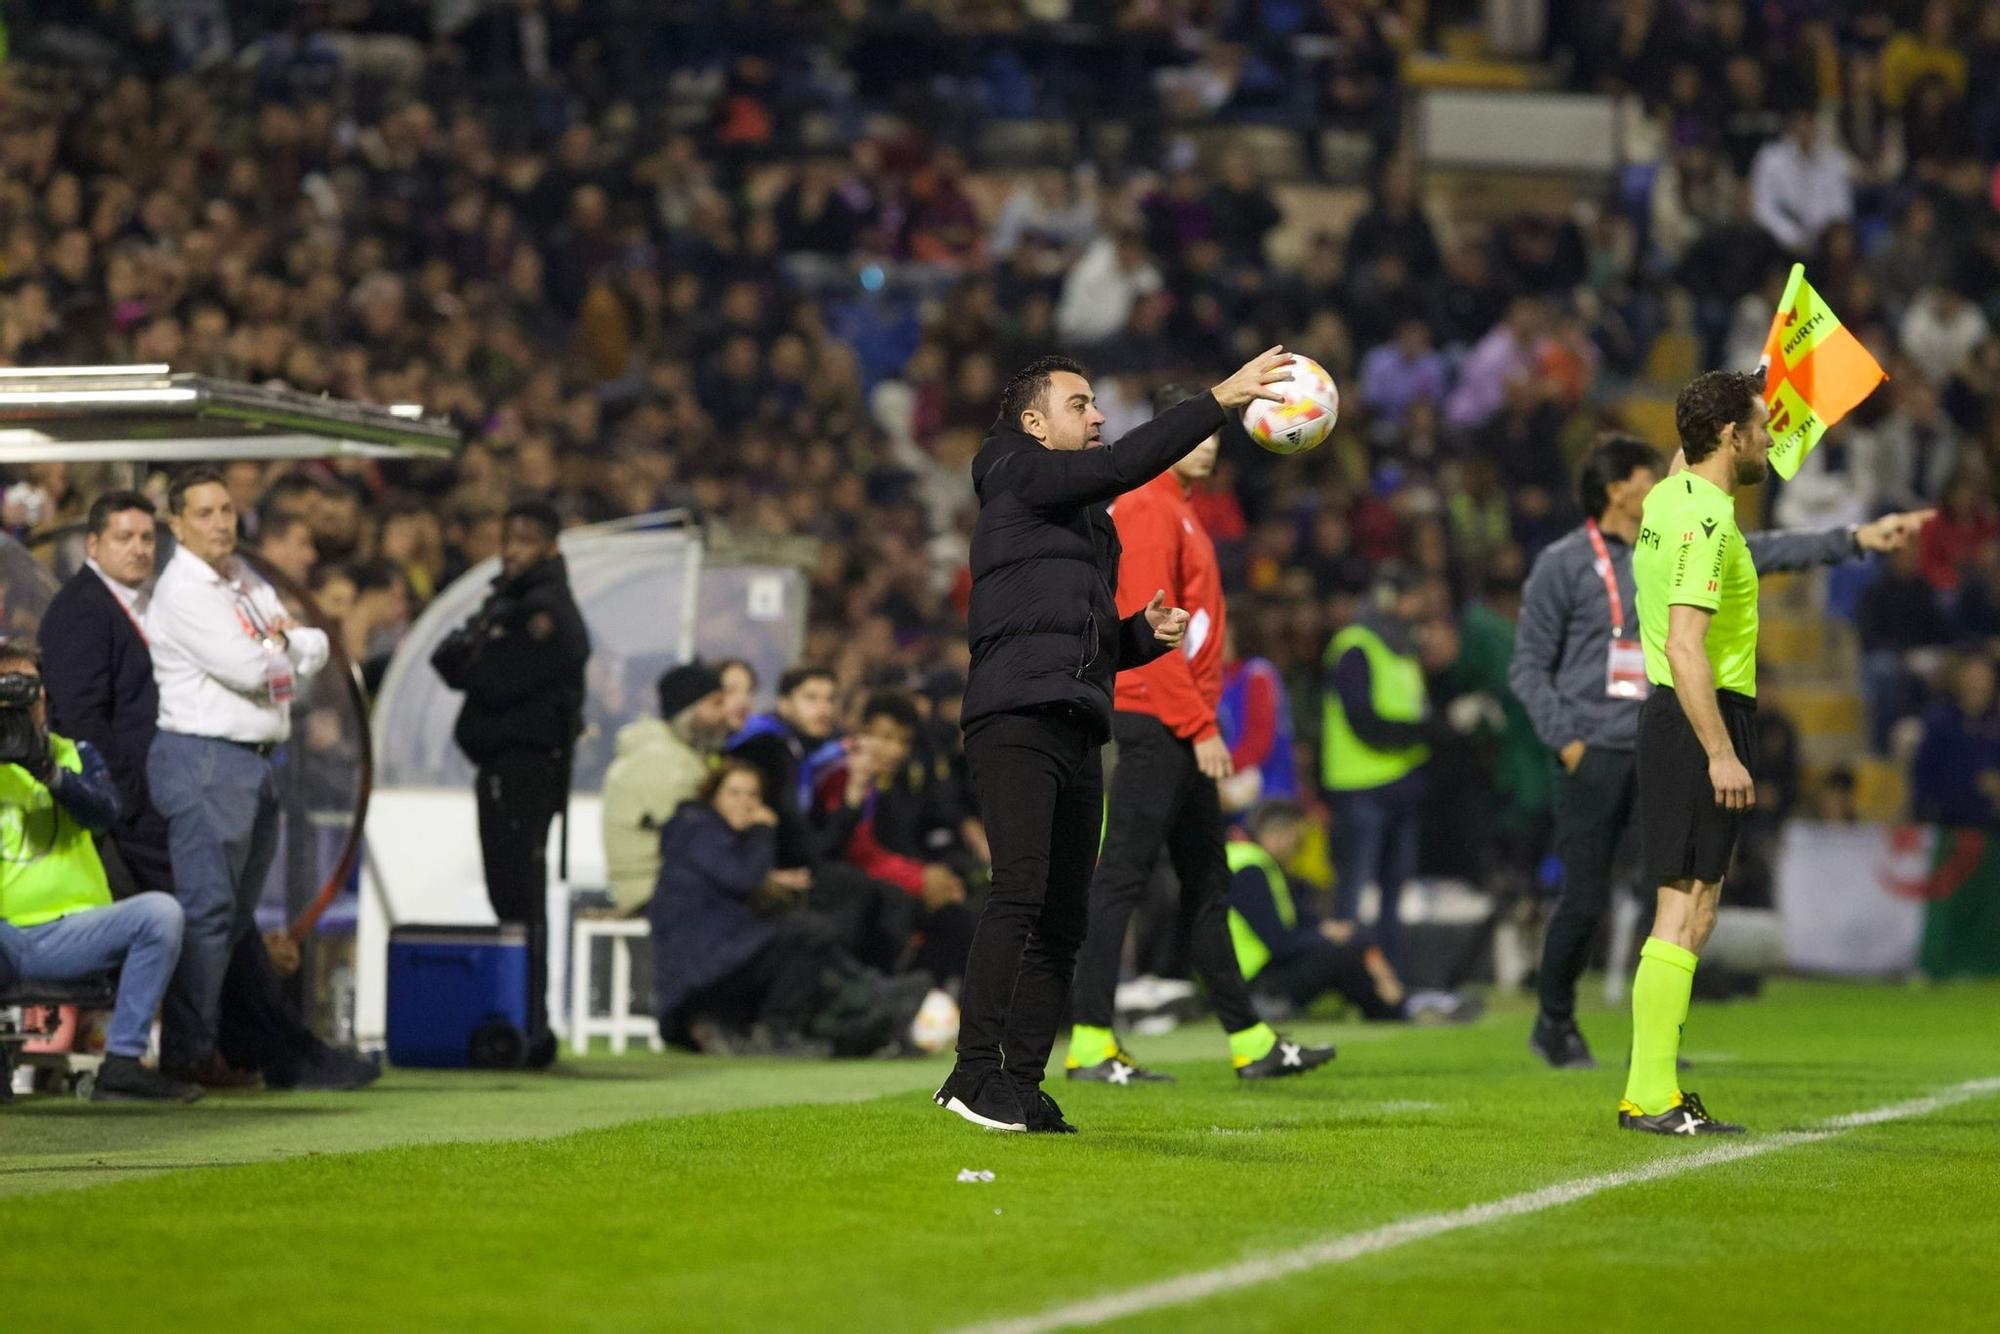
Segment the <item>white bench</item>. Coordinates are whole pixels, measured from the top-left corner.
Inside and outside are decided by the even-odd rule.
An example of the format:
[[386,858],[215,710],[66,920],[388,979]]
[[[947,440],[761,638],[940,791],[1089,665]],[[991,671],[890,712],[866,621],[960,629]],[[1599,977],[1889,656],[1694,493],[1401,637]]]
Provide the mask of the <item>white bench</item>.
[[[586,1054],[593,1036],[608,1036],[613,1054],[624,1054],[631,1037],[645,1038],[654,1053],[665,1050],[654,1016],[632,1014],[631,947],[623,942],[650,938],[650,924],[643,918],[578,917],[573,923],[569,967],[571,998],[569,1018],[569,1039],[574,1054]],[[608,1014],[601,1017],[590,1014],[589,995],[594,962],[593,947],[598,939],[611,942],[611,980]]]

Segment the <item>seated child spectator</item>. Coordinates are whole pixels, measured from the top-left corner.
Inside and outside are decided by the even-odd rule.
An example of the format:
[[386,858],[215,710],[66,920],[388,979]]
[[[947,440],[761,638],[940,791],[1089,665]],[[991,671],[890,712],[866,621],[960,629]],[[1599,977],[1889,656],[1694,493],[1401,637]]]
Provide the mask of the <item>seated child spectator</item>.
[[965,904],[967,890],[960,876],[942,861],[927,860],[920,842],[928,777],[910,758],[922,721],[913,700],[899,691],[878,691],[867,699],[859,730],[832,753],[816,756],[810,777],[814,795],[812,815],[823,855],[845,861],[875,881],[893,887],[904,897],[904,912],[884,911],[879,921],[901,921],[907,942],[905,963],[947,989],[962,978],[975,920]]

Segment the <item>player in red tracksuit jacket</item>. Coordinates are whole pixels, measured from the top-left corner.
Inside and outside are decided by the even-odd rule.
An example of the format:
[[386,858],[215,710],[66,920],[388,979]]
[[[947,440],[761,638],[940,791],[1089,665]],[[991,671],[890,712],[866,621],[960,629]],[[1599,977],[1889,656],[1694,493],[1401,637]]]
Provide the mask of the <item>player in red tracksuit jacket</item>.
[[[1066,1064],[1067,1077],[1116,1083],[1167,1082],[1171,1077],[1137,1066],[1113,1033],[1116,987],[1127,927],[1164,847],[1179,879],[1181,915],[1189,931],[1192,961],[1229,1040],[1233,1065],[1245,1079],[1300,1073],[1333,1058],[1333,1051],[1280,1040],[1258,1018],[1240,973],[1228,928],[1226,832],[1216,784],[1231,773],[1231,758],[1216,721],[1222,682],[1225,606],[1214,548],[1188,499],[1188,484],[1213,472],[1220,437],[1212,437],[1162,475],[1113,501],[1110,510],[1123,551],[1116,596],[1120,614],[1143,607],[1160,591],[1191,616],[1179,650],[1117,676],[1112,733],[1119,749],[1110,782],[1106,834],[1091,887],[1088,933],[1080,952],[1072,997],[1073,1026]],[[1169,405],[1189,392],[1169,388],[1159,398]]]

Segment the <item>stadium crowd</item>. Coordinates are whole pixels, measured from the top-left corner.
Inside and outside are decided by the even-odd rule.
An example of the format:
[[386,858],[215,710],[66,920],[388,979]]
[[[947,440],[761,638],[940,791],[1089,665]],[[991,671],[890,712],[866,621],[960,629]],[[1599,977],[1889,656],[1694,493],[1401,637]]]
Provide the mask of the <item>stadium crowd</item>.
[[[972,500],[966,469],[1014,367],[1055,348],[1089,362],[1111,439],[1149,414],[1152,390],[1278,342],[1321,361],[1347,393],[1337,437],[1312,456],[1279,462],[1235,436],[1193,503],[1218,546],[1240,660],[1270,664],[1306,774],[1315,772],[1324,650],[1383,582],[1412,590],[1433,707],[1455,727],[1432,761],[1428,820],[1477,834],[1422,841],[1427,871],[1529,877],[1545,846],[1551,766],[1504,678],[1520,584],[1536,553],[1577,521],[1572,461],[1643,381],[1662,342],[1691,339],[1702,365],[1752,364],[1792,258],[1890,371],[1891,380],[1765,501],[1770,522],[1823,527],[1922,504],[1942,508],[1908,557],[1835,576],[1835,608],[1858,621],[1873,746],[1916,718],[1915,811],[1969,824],[2000,821],[2000,720],[1993,697],[2000,549],[1992,482],[2000,441],[2000,5],[1610,2],[1550,7],[1549,65],[1626,103],[1625,165],[1600,198],[1478,222],[1440,211],[1403,141],[1402,61],[1436,36],[1422,3],[1131,0],[663,7],[584,3],[108,3],[0,6],[12,52],[0,69],[0,366],[148,362],[377,403],[419,403],[463,427],[469,443],[450,464],[230,465],[223,474],[248,538],[272,565],[310,589],[373,683],[417,608],[499,545],[503,511],[524,495],[550,500],[569,524],[681,506],[754,535],[819,538],[804,662],[828,670],[850,726],[874,690],[917,691],[913,738],[948,716],[967,661],[963,624]],[[1349,225],[1317,216],[1339,181],[1288,195],[1247,150],[1198,151],[1193,123],[1298,129],[1306,175],[1339,173],[1317,148],[1327,126],[1365,141],[1365,202]],[[78,520],[109,477],[83,464],[9,468],[0,521],[17,538]],[[981,159],[989,122],[1032,117],[1074,125],[1074,159],[1016,171]],[[966,852],[965,809],[930,825]],[[953,897],[935,874],[915,891],[928,912]]]

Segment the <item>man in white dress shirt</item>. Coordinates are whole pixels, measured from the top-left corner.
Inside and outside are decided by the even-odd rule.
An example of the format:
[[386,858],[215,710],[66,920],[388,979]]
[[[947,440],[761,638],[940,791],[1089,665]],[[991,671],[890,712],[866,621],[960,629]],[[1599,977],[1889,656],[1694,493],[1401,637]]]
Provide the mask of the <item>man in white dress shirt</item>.
[[303,680],[317,673],[330,655],[326,633],[292,622],[274,590],[236,557],[237,513],[220,473],[199,465],[177,474],[169,489],[170,525],[179,545],[157,582],[145,619],[159,695],[159,731],[147,759],[147,779],[155,806],[167,820],[174,886],[187,921],[180,964],[164,1008],[162,1066],[175,1071],[195,1069],[215,1047],[222,981],[234,943],[253,926],[253,912],[275,853],[280,809],[270,755],[290,734],[290,705]]

